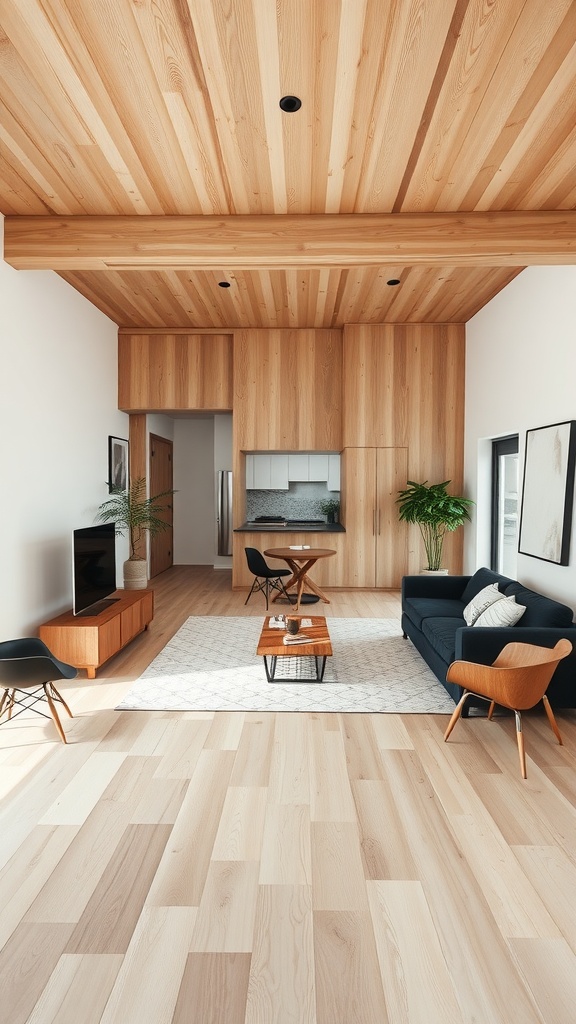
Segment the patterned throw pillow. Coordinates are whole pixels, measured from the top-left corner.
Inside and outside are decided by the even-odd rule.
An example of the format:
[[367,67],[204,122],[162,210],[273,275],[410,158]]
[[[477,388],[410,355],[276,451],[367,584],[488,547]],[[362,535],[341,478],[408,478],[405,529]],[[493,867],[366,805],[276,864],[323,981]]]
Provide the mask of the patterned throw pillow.
[[517,604],[514,596],[498,600],[488,607],[479,617],[474,624],[474,627],[494,627],[513,626],[518,622],[526,610],[525,606]]
[[479,616],[489,607],[495,602],[504,598],[504,596],[498,589],[498,584],[494,583],[487,586],[477,593],[466,606],[463,612],[464,619],[469,626],[474,625]]

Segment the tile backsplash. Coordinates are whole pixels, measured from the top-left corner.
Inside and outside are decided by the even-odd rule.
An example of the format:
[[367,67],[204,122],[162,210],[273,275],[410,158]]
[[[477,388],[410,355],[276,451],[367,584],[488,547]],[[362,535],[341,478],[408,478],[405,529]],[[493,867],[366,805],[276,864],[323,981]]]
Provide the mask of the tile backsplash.
[[288,490],[247,490],[246,495],[246,517],[248,521],[253,520],[258,516],[282,516],[288,519],[324,519],[325,517],[318,507],[320,502],[332,499],[339,499],[339,492],[329,491],[325,482],[291,482]]

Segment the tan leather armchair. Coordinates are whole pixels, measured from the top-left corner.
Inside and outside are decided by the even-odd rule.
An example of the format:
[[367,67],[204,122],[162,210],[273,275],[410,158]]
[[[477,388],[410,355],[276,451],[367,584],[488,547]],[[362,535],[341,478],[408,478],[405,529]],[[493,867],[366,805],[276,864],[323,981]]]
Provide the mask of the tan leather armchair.
[[561,639],[551,648],[516,642],[507,644],[491,666],[464,661],[455,661],[448,667],[447,680],[458,684],[464,688],[464,692],[452,715],[444,736],[447,740],[460,716],[467,699],[472,695],[489,701],[488,718],[491,719],[496,703],[515,712],[517,738],[522,778],[527,778],[521,711],[531,709],[542,699],[547,716],[558,742],[562,745],[562,738],[546,694],[547,688],[558,663],[572,651],[572,643],[566,639]]

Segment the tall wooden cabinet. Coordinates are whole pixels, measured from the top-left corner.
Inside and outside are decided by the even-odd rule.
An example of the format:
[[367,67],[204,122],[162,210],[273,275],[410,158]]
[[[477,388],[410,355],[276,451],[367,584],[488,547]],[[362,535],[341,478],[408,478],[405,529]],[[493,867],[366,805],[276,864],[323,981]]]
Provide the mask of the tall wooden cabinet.
[[404,447],[392,448],[369,448],[345,448],[342,458],[344,479],[344,498],[343,517],[346,529],[346,554],[343,585],[353,587],[399,588],[402,576],[406,571],[408,551],[408,532],[405,524],[399,522],[396,503],[397,493],[406,484],[408,464],[408,449]]

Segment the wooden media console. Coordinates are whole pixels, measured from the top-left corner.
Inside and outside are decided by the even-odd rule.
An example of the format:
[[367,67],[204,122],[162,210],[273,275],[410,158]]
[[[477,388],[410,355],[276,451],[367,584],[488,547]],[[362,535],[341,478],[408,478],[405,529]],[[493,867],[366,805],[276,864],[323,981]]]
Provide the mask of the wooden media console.
[[153,590],[118,591],[113,594],[114,602],[97,614],[75,616],[70,610],[39,626],[39,636],[57,658],[76,667],[86,669],[88,678],[94,679],[98,668],[116,654],[149,625],[153,618],[154,604]]

